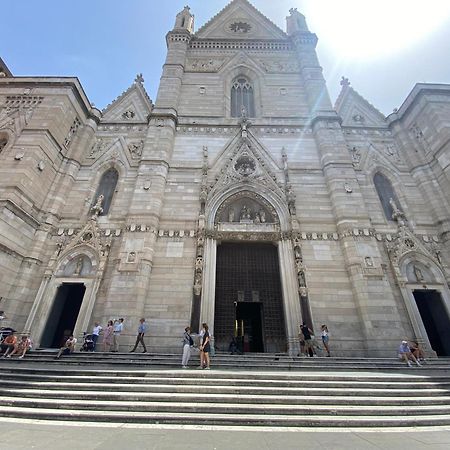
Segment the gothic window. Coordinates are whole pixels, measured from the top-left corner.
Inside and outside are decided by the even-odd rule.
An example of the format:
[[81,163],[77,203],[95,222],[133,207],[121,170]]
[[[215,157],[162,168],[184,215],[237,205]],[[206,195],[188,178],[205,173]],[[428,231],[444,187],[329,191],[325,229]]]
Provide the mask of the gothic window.
[[374,176],[374,182],[380,201],[382,205],[385,217],[390,221],[393,221],[392,215],[393,213],[393,208],[389,202],[391,198],[394,200],[397,205],[401,208],[391,183],[383,174],[377,172]]
[[103,207],[103,212],[99,215],[107,215],[109,211],[118,180],[119,175],[116,169],[110,167],[103,175],[100,181],[97,191],[93,200],[93,206],[101,194],[105,195],[104,196]]
[[234,82],[231,89],[231,117],[242,117],[242,112],[244,106],[245,109],[245,113],[247,117],[255,117],[254,98],[254,92],[252,84],[244,77],[238,77]]

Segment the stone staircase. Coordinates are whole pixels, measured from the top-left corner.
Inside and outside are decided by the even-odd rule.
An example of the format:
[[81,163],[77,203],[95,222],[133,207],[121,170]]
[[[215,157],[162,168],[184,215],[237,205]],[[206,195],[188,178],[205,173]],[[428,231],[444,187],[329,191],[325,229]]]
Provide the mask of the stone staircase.
[[0,417],[69,421],[162,424],[291,427],[391,427],[450,426],[450,359],[435,359],[427,361],[423,367],[407,367],[393,359],[292,358],[285,355],[232,355],[219,354],[214,357],[212,371],[197,370],[193,367],[186,370],[179,368],[180,355],[136,354],[73,354],[55,362],[50,352],[34,352],[23,359],[0,360]]

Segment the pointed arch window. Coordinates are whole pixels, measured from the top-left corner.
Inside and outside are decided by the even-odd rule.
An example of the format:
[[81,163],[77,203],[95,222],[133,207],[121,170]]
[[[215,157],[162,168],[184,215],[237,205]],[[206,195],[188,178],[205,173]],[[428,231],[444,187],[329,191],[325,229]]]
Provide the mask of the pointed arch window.
[[389,179],[381,173],[377,172],[374,176],[374,184],[382,206],[383,208],[384,214],[387,220],[391,221],[395,220],[392,217],[393,209],[390,203],[390,199],[392,198],[401,210],[401,207],[392,185]]
[[93,203],[94,205],[98,198],[102,193],[104,196],[103,207],[103,211],[100,215],[104,216],[108,214],[116,188],[119,176],[117,170],[113,168],[109,168],[102,176],[94,198]]
[[255,117],[254,96],[254,90],[252,85],[247,78],[243,77],[239,77],[232,83],[231,94],[231,117],[242,117],[242,109],[245,108],[245,112],[247,117]]

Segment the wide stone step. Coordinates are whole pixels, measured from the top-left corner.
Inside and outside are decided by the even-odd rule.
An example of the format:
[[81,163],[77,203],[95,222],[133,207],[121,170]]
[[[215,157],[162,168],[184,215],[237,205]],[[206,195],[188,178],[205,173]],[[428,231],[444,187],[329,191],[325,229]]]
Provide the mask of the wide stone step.
[[0,417],[10,417],[58,421],[81,421],[122,423],[189,424],[196,425],[200,423],[204,425],[234,425],[304,427],[391,427],[436,426],[450,425],[450,415],[446,414],[407,416],[391,415],[366,417],[347,415],[334,416],[317,414],[305,415],[244,414],[214,414],[205,409],[201,410],[201,420],[199,420],[199,410],[192,414],[188,414],[184,412],[144,412],[128,411],[124,412],[118,411],[90,411],[71,409],[54,409],[33,407],[29,408],[9,406],[0,406]]
[[[225,404],[210,403],[207,408],[209,414],[253,414],[276,415],[330,415],[335,416],[339,415],[358,416],[391,416],[395,414],[401,416],[445,415],[450,413],[450,405],[431,406],[425,405],[403,406],[400,410],[395,406],[331,405],[263,405],[242,404],[237,402]],[[70,399],[61,400],[51,399],[18,399],[14,397],[4,396],[0,400],[0,406],[9,406],[29,408],[36,408],[93,411],[126,412],[175,412],[182,411],[188,414],[196,414],[204,408],[204,403],[188,402],[180,402],[176,404],[168,402],[130,401],[123,400],[119,401],[98,400],[94,402],[86,402],[82,400]]]
[[212,378],[208,384],[204,380],[200,383],[193,385],[170,385],[166,384],[122,383],[99,383],[95,381],[88,383],[81,383],[61,381],[57,383],[53,382],[27,381],[25,382],[13,380],[3,379],[1,385],[5,388],[21,388],[48,389],[59,388],[77,390],[103,390],[108,391],[110,390],[132,392],[183,392],[203,394],[206,393],[224,393],[270,395],[307,395],[311,394],[332,396],[337,395],[359,396],[364,395],[389,396],[393,395],[400,396],[410,396],[414,395],[415,397],[435,395],[445,395],[449,393],[449,389],[437,388],[437,387],[424,390],[412,390],[409,388],[385,389],[361,388],[357,385],[351,388],[315,387],[275,387],[232,385],[216,386]]
[[[241,384],[247,386],[307,388],[311,387],[344,388],[354,387],[356,382],[359,388],[386,389],[403,389],[405,384],[405,379],[381,379],[369,381],[363,380],[359,378],[335,380],[333,377],[322,377],[322,379],[314,379],[303,377],[299,377],[292,379],[258,379],[217,377],[214,377],[214,385],[219,386],[232,384],[237,385]],[[16,382],[62,382],[80,383],[103,382],[113,384],[117,384],[134,383],[137,379],[140,384],[154,384],[163,383],[167,385],[197,385],[199,377],[187,377],[156,376],[148,377],[146,373],[139,377],[120,376],[116,374],[112,377],[97,374],[94,378],[90,375],[48,375],[20,373],[15,372],[13,375]],[[442,378],[438,380],[431,380],[415,377],[408,380],[408,388],[416,390],[419,389],[430,389],[437,388],[450,390],[450,378]],[[0,371],[1,376],[6,374]]]
[[0,388],[0,395],[7,397],[50,399],[58,399],[63,400],[68,399],[90,401],[104,400],[115,401],[128,401],[137,402],[141,401],[170,402],[177,403],[181,402],[200,403],[231,403],[268,405],[272,404],[295,405],[353,405],[376,406],[390,406],[401,407],[405,405],[450,405],[450,396],[399,397],[395,396],[385,397],[367,396],[349,397],[345,395],[327,396],[298,396],[294,395],[284,396],[275,395],[225,394],[211,394],[200,396],[196,393],[137,392],[97,391],[78,391],[58,389],[9,389]]

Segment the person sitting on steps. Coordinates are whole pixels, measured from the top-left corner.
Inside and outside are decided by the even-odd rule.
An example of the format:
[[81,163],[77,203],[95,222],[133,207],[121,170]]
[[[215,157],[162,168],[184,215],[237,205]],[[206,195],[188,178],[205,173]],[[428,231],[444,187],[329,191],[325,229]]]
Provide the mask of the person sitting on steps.
[[67,355],[68,355],[74,352],[76,343],[77,343],[77,339],[72,335],[70,335],[66,342],[64,346],[59,349],[57,356],[56,354],[55,359],[59,359],[60,358],[62,354]]
[[421,365],[414,355],[412,353],[407,341],[403,340],[398,350],[398,356],[400,360],[406,362],[406,363],[410,368],[411,366],[411,360],[415,362],[417,366],[421,366]]

